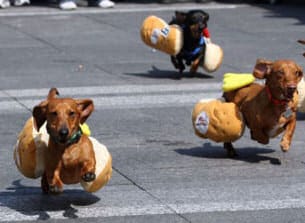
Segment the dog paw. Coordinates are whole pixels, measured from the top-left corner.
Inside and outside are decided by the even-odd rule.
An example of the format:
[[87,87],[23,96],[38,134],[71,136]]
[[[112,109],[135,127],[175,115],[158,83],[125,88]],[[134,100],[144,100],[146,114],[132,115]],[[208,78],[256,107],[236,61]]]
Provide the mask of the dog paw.
[[53,195],[59,194],[63,192],[63,188],[61,187],[59,187],[55,185],[50,185],[49,188],[49,193],[51,194],[55,194]]
[[50,192],[50,188],[48,184],[43,184],[45,185],[41,185],[42,193],[44,194],[48,194]]
[[232,144],[233,143],[224,143],[224,148],[225,148],[227,152],[227,156],[230,158],[234,158],[238,157],[238,155]]
[[289,150],[290,146],[288,142],[286,141],[282,141],[280,145],[281,146],[281,150],[284,152],[287,152]]
[[95,173],[89,172],[85,173],[82,177],[82,178],[85,182],[89,182],[95,180],[96,176]]
[[227,156],[230,158],[234,158],[238,157],[238,153],[234,150],[227,150]]

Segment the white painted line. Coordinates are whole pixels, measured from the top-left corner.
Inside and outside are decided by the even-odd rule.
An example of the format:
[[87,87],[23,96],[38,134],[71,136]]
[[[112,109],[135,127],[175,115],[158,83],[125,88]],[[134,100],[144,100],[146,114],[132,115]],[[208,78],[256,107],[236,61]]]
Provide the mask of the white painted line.
[[[109,9],[105,10],[101,9],[79,8],[74,11],[63,11],[59,9],[41,8],[33,10],[29,8],[24,8],[21,12],[20,10],[12,12],[13,11],[4,11],[0,12],[0,17],[33,16],[43,16],[66,15],[71,15],[94,14],[107,14],[122,13],[143,12],[150,12],[171,11],[180,9],[183,10],[188,10],[200,7],[202,9],[210,10],[225,9],[234,9],[240,7],[245,7],[245,5],[225,4],[181,4],[167,5],[161,6],[158,4],[149,4],[145,7],[141,7],[133,5],[129,5],[129,7],[124,8],[124,5],[120,5],[118,4],[116,8]],[[118,7],[122,6],[122,8]]]
[[[153,85],[127,85],[96,87],[84,87],[62,88],[58,89],[61,93],[62,97],[85,98],[89,98],[93,100],[95,105],[96,110],[115,109],[135,109],[161,107],[177,107],[192,106],[201,99],[213,99],[221,97],[221,83],[204,83],[202,84]],[[48,93],[49,89],[21,89],[19,90],[6,90],[1,92],[4,93],[0,95],[0,112],[21,113],[30,110],[46,98]]]
[[[70,208],[76,209],[75,214],[78,218],[92,218],[115,217],[129,216],[148,215],[173,214],[208,213],[206,212],[247,211],[274,210],[298,208],[305,208],[305,199],[285,199],[283,200],[263,200],[251,201],[229,202],[203,202],[199,204],[177,204],[159,205],[155,204],[136,206],[130,205],[122,207],[113,206],[89,207],[80,207],[74,206]],[[21,219],[24,221],[29,221],[38,220],[38,217],[47,214],[50,219],[53,220],[67,219],[69,218],[64,216],[64,210],[54,211],[35,211],[31,212],[27,211],[15,211],[4,206],[0,206],[0,222],[11,221],[17,221]]]
[[[218,93],[202,93],[200,94],[193,94],[181,95],[177,94],[165,95],[155,95],[133,96],[127,96],[93,97],[90,98],[94,101],[95,108],[96,110],[117,109],[132,109],[149,108],[172,107],[182,107],[195,105],[196,102],[204,98],[206,100],[211,100],[222,96]],[[21,105],[16,102],[8,101],[4,101],[0,102],[0,113],[8,112],[13,113],[22,113],[26,111],[31,110],[35,105],[40,104],[41,100],[18,100]]]
[[[167,214],[173,214],[173,212],[162,205],[150,205],[144,206],[142,205],[140,206],[113,207],[91,207],[85,208],[77,207],[73,206],[73,209],[77,209],[77,212],[74,214],[80,218],[98,218],[103,217],[126,216],[148,215]],[[51,221],[52,220],[68,219],[69,218],[64,216],[65,210],[57,211],[34,211],[31,213],[27,211],[26,214],[3,207],[0,207],[0,222],[17,221],[21,219],[24,221],[31,221],[38,220],[39,215],[45,215],[47,214]]]
[[[182,93],[186,91],[189,92],[193,92],[197,91],[202,92],[212,91],[216,92],[217,91],[221,92],[222,83],[191,83],[187,84],[171,84],[149,85],[122,85],[102,86],[74,87],[58,88],[61,97],[65,97],[76,96],[81,98],[90,96],[105,95],[128,94],[141,93],[145,94],[150,93],[156,93],[177,92]],[[49,88],[42,88],[40,89],[19,89],[3,90],[0,95],[0,99],[3,98],[8,98],[12,97],[16,98],[31,97],[46,97],[49,91]]]

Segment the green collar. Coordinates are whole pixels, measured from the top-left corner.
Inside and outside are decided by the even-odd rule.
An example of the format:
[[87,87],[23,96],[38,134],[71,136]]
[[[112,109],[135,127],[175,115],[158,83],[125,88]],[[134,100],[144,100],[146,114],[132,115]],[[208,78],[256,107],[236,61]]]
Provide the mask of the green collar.
[[76,131],[66,143],[68,145],[70,145],[77,142],[81,137],[83,133],[80,127],[78,130],[79,131]]

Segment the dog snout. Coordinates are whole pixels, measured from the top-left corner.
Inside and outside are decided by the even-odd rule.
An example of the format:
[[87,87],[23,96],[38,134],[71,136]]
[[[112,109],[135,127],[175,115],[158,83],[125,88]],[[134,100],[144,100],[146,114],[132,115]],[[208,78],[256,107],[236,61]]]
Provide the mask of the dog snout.
[[60,129],[59,132],[59,136],[61,141],[65,141],[66,140],[68,135],[69,135],[69,131],[67,127],[64,127]]
[[296,86],[288,86],[287,89],[287,96],[289,99],[293,98],[293,95],[296,90]]

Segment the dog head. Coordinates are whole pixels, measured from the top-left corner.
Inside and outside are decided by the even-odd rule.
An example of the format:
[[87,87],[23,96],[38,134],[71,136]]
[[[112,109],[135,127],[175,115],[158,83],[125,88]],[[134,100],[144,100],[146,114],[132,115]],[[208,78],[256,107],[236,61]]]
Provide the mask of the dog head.
[[79,125],[84,123],[90,115],[94,109],[93,101],[89,99],[83,99],[61,98],[57,98],[58,92],[56,88],[52,88],[49,92],[48,96],[46,100],[41,102],[39,105],[35,106],[32,113],[34,118],[34,125],[37,130],[47,121],[47,130],[50,136],[54,141],[58,143],[65,144],[79,129]]
[[283,100],[288,101],[292,100],[293,96],[297,89],[297,85],[303,76],[303,72],[301,67],[292,60],[283,60],[271,61],[260,59],[258,59],[254,68],[253,75],[257,78],[262,79],[266,79],[266,85],[270,90],[272,97],[278,100]]
[[207,23],[209,19],[209,15],[205,12],[201,10],[193,10],[189,11],[186,17],[186,22],[189,27],[191,33],[194,39],[199,39],[202,33],[202,30],[207,27]]
[[181,25],[183,24],[187,26],[190,31],[191,34],[194,39],[199,39],[201,35],[202,31],[206,26],[207,28],[207,23],[209,19],[209,14],[201,10],[191,10],[187,12],[175,11],[176,20],[179,25]]

